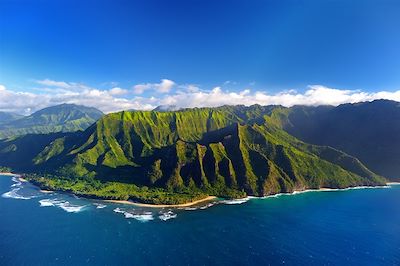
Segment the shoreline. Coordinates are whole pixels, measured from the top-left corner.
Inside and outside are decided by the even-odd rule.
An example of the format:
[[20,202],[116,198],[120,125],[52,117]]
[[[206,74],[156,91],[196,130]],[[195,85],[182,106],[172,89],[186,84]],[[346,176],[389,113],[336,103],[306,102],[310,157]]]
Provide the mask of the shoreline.
[[217,199],[217,197],[215,196],[209,196],[205,198],[191,202],[180,204],[175,204],[171,205],[167,204],[150,204],[133,202],[128,200],[103,200],[101,201],[112,203],[122,204],[133,205],[141,207],[156,208],[170,208],[189,207],[198,204]]
[[48,190],[40,189],[39,192],[47,194],[53,193],[56,191]]
[[[21,174],[17,174],[9,172],[0,172],[0,174],[18,177],[18,180],[22,182],[28,182],[39,188],[39,192],[47,194],[58,192],[62,193],[66,193],[87,199],[92,199],[110,203],[130,205],[134,205],[139,207],[154,208],[177,208],[188,207],[199,204],[211,201],[218,199],[218,197],[214,196],[208,196],[202,199],[186,203],[178,204],[154,204],[134,202],[129,200],[114,200],[98,198],[94,198],[88,197],[84,195],[77,195],[68,191],[58,190],[52,191],[54,190],[41,189],[41,187],[23,178]],[[292,192],[288,193],[278,193],[270,195],[262,196],[248,196],[244,198],[232,199],[233,201],[237,200],[239,201],[245,199],[260,199],[275,198],[280,196],[284,196],[295,195],[310,192],[329,192],[362,189],[388,188],[392,185],[400,185],[400,182],[388,182],[384,185],[374,186],[359,186],[343,188],[326,188],[312,189],[296,190]]]
[[384,185],[378,186],[358,186],[343,188],[326,188],[312,189],[296,190],[290,193],[279,193],[271,195],[261,197],[253,196],[248,196],[247,198],[261,199],[274,198],[281,196],[285,196],[296,195],[311,192],[335,192],[352,190],[365,189],[379,189],[390,188],[391,185],[400,185],[400,182],[389,182]]
[[7,175],[16,177],[19,176],[19,177],[22,175],[9,172],[0,172],[1,175]]

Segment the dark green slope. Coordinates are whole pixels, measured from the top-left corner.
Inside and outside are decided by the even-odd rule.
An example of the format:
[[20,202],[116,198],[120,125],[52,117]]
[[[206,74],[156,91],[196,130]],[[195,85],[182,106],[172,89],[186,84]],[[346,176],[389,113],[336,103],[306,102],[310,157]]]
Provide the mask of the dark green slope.
[[29,134],[24,136],[0,140],[0,165],[5,166],[24,171],[28,170],[33,169],[33,159],[37,156],[39,152],[44,150],[51,142],[59,138],[64,137],[66,133],[53,133],[51,134]]
[[[303,189],[324,187],[339,188],[361,185],[377,185],[384,184],[385,180],[367,169],[359,160],[333,148],[306,144],[293,137],[278,127],[275,120],[270,117],[273,107],[254,106],[250,107],[240,106],[236,107],[227,106],[218,108],[202,108],[190,109],[174,112],[123,112],[106,115],[85,131],[57,136],[53,134],[30,151],[25,158],[30,164],[23,164],[19,170],[56,174],[72,178],[79,177],[85,180],[97,180],[137,185],[138,187],[161,188],[170,191],[199,191],[209,194],[230,197],[249,195],[260,196]],[[11,141],[0,142],[0,166],[17,166],[18,154],[25,152],[27,139],[35,136],[27,136]],[[118,198],[141,198],[126,192],[123,197],[118,194]]]
[[103,114],[102,112],[94,108],[70,104],[64,104],[60,105],[49,107],[36,112],[29,116],[23,117],[19,119],[0,124],[0,139],[28,134],[41,134],[57,132],[71,132],[85,129],[98,120]]
[[337,107],[327,106],[311,107],[301,106],[297,106],[290,108],[277,108],[272,115],[276,122],[282,126],[288,133],[306,142],[322,145],[328,145],[352,155],[358,158],[374,172],[392,179],[400,179],[400,103],[386,100],[377,100],[377,101],[352,104],[345,104]]

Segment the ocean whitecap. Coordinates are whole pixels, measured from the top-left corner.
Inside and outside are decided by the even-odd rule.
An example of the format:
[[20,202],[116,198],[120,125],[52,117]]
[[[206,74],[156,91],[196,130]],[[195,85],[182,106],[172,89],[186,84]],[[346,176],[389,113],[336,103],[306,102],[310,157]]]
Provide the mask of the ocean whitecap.
[[170,210],[166,212],[160,212],[161,215],[159,215],[159,219],[165,221],[170,220],[168,219],[173,219],[177,217],[177,214],[173,212]]
[[13,185],[18,185],[18,186],[22,184],[23,183],[19,180],[19,176],[14,176],[13,175],[12,180],[15,184]]
[[40,206],[43,207],[48,207],[55,206],[55,204],[61,202],[53,199],[41,199],[43,200],[39,200]]
[[62,209],[67,212],[76,213],[81,211],[85,209],[86,205],[76,205],[64,200],[54,199],[43,199],[39,201],[41,207],[58,207]]
[[245,203],[250,199],[248,198],[244,198],[240,199],[226,200],[224,200],[220,202],[226,204],[230,205],[241,204]]
[[20,190],[19,186],[18,188],[15,188],[10,191],[3,193],[2,196],[4,198],[8,198],[17,199],[28,200],[33,198],[36,196],[26,196],[18,194],[18,193],[16,192]]
[[191,211],[199,209],[195,207],[186,207],[184,208],[180,208],[187,211]]
[[150,214],[145,213],[143,214],[136,214],[132,216],[134,217],[131,217],[141,222],[145,222],[149,221],[154,220],[154,218],[151,212]]
[[12,189],[14,187],[19,187],[23,184],[22,183],[18,181],[18,182],[15,183],[11,185]]
[[148,212],[136,213],[134,210],[126,211],[120,208],[115,208],[113,211],[117,213],[121,213],[128,219],[135,219],[141,222],[146,222],[154,219],[152,212]]
[[120,208],[115,208],[113,211],[117,213],[125,213],[125,211]]
[[212,203],[209,203],[206,205],[199,207],[199,209],[203,210],[211,207],[215,205],[217,203],[214,202],[210,202]]
[[93,203],[93,205],[95,205],[97,209],[102,209],[107,207],[108,206],[103,204],[97,203]]
[[77,213],[80,212],[86,208],[86,205],[83,205],[83,206],[71,204],[67,201],[60,203],[55,206],[57,206],[61,208],[67,212],[73,213]]
[[127,218],[134,218],[134,214],[127,212],[123,212],[123,213],[126,219]]

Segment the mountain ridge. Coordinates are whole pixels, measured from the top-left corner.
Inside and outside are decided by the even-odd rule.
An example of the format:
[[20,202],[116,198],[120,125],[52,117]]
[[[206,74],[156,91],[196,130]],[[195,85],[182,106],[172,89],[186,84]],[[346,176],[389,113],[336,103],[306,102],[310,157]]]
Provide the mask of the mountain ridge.
[[[139,111],[130,112],[126,111],[108,114],[84,131],[56,136],[47,139],[27,160],[31,162],[25,170],[66,177],[65,181],[50,179],[40,181],[47,186],[66,189],[86,194],[122,199],[133,198],[140,201],[155,202],[149,195],[144,200],[142,196],[144,187],[163,193],[188,193],[195,192],[225,197],[241,197],[247,195],[261,196],[310,188],[330,187],[335,188],[363,185],[383,185],[385,180],[371,171],[355,158],[338,150],[325,146],[310,145],[295,138],[276,125],[276,119],[271,118],[277,106],[263,106],[255,105],[250,107],[240,106],[226,106],[214,108],[202,108],[186,109],[173,112]],[[24,145],[19,143],[23,137],[12,141],[0,142],[0,164],[19,153],[23,153]],[[87,183],[94,183],[98,187],[108,184],[118,185],[120,189],[92,189],[88,192]],[[25,138],[35,138],[35,136],[25,136]],[[138,187],[132,190],[132,186]]]
[[61,132],[69,132],[83,130],[98,120],[104,114],[96,108],[72,104],[63,104],[49,107],[40,110],[28,116],[26,116],[0,124],[0,139],[28,134],[35,134]]
[[0,127],[3,124],[13,121],[17,120],[24,117],[25,116],[21,115],[12,112],[8,112],[0,111]]
[[358,158],[376,173],[387,177],[393,180],[400,180],[400,103],[395,101],[385,100],[377,100],[370,102],[363,102],[351,104],[344,104],[336,107],[332,106],[296,106],[289,108],[285,108],[275,109],[272,115],[275,119],[275,123],[279,124],[280,127],[292,135],[306,142],[321,145],[327,145],[346,152]]

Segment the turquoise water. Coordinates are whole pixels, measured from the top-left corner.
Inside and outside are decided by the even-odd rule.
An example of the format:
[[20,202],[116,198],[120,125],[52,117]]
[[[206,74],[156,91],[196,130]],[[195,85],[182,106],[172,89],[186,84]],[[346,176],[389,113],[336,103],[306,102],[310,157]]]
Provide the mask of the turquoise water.
[[0,265],[204,265],[350,265],[400,265],[400,186],[396,185],[389,188],[348,190],[344,191],[313,192],[262,199],[252,199],[241,204],[226,204],[239,202],[226,202],[195,210],[161,210],[147,209],[75,198],[65,194],[43,194],[30,184],[20,183],[8,176],[0,176],[0,261]]

